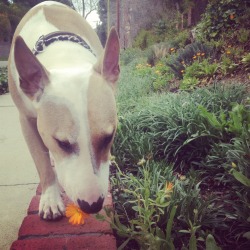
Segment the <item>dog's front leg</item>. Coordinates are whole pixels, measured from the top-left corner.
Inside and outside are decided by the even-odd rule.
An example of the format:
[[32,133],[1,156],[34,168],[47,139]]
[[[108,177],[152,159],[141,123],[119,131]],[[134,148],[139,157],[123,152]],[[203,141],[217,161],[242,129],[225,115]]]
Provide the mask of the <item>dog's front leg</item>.
[[48,220],[57,219],[63,216],[65,208],[60,194],[60,190],[57,179],[56,175],[51,164],[48,150],[42,141],[37,129],[36,119],[32,118],[28,118],[24,115],[20,115],[20,121],[23,133],[31,154],[36,166],[40,179],[42,189],[42,193],[40,202],[39,207],[39,214],[41,218]]

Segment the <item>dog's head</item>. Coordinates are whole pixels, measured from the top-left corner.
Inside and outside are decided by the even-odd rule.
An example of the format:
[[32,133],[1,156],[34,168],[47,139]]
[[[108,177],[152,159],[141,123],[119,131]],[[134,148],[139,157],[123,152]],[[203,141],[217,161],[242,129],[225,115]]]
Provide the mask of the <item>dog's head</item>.
[[[38,130],[43,142],[50,152],[53,158],[57,175],[60,183],[70,198],[75,202],[79,204],[83,211],[90,213],[97,213],[102,207],[104,198],[108,189],[109,164],[110,150],[114,137],[117,123],[116,108],[114,94],[115,85],[119,75],[119,43],[117,34],[115,29],[111,29],[103,54],[94,65],[90,63],[86,63],[82,69],[80,64],[73,68],[64,70],[56,69],[48,71],[31,52],[21,37],[17,37],[15,43],[14,55],[16,67],[20,78],[20,88],[35,104],[37,111],[37,124]],[[39,152],[42,154],[46,152]]]

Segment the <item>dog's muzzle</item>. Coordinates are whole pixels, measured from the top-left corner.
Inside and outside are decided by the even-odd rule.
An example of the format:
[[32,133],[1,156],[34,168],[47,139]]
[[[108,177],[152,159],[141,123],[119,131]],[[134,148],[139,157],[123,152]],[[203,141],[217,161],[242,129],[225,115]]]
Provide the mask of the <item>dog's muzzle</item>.
[[89,214],[97,213],[102,209],[103,205],[104,199],[103,197],[99,197],[99,198],[95,203],[94,201],[91,205],[87,202],[83,200],[78,199],[77,201],[82,211]]

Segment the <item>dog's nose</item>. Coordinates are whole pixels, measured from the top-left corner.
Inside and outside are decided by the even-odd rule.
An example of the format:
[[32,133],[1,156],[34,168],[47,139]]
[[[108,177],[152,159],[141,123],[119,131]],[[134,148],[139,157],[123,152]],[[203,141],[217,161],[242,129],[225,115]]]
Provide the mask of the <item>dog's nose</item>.
[[89,214],[97,213],[101,210],[103,205],[104,199],[103,197],[99,197],[99,198],[95,203],[94,201],[91,205],[87,202],[83,200],[77,199],[77,201],[82,211]]

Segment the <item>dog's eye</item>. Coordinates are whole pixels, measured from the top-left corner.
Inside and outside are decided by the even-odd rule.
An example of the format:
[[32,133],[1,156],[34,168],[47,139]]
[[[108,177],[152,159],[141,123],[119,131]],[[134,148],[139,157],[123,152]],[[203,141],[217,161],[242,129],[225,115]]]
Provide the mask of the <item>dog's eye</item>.
[[61,141],[56,139],[58,145],[64,152],[69,153],[77,153],[78,151],[78,149],[77,144],[72,144],[68,141]]
[[102,145],[103,144],[105,146],[106,146],[112,141],[113,137],[113,133],[109,135],[106,135],[103,139]]

